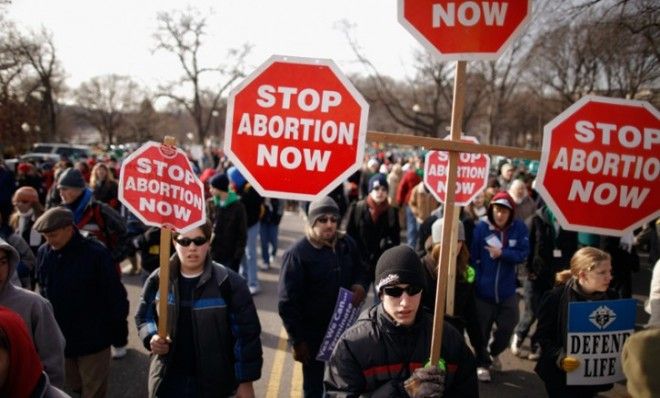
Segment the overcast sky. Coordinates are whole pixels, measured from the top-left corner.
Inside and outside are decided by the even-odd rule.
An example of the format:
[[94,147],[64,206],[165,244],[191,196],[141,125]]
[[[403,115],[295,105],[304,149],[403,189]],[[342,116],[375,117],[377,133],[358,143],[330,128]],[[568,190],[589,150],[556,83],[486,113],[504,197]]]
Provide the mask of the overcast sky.
[[[385,74],[400,78],[412,72],[411,63],[413,50],[422,46],[397,22],[397,0],[217,0],[196,0],[193,4],[208,15],[208,35],[205,41],[202,64],[210,66],[221,62],[228,49],[247,42],[254,46],[248,61],[248,72],[274,54],[333,59],[345,73],[364,72],[363,67],[358,64],[343,34],[336,26],[338,21],[345,19],[356,25],[355,36],[369,59]],[[174,79],[181,75],[180,65],[174,57],[163,52],[153,53],[157,13],[162,10],[185,9],[189,2],[173,0],[14,0],[8,8],[8,17],[22,27],[37,29],[42,25],[53,33],[58,55],[67,74],[67,84],[73,88],[94,76],[114,73],[128,75],[143,85],[154,88],[159,83]]]

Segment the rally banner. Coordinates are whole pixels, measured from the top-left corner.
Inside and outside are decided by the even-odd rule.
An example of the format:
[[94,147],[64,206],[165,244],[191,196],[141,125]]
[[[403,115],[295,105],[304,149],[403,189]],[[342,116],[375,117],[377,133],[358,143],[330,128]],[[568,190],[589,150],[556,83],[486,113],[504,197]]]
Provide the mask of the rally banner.
[[625,341],[634,331],[636,311],[636,302],[632,299],[580,302],[571,302],[569,305],[566,355],[579,359],[579,367],[573,371],[567,373],[567,385],[595,385],[612,383],[625,379],[622,369],[621,354]]
[[340,288],[334,312],[324,338],[322,342],[318,353],[316,359],[324,362],[328,361],[340,337],[346,329],[355,323],[360,312],[361,306],[357,308],[350,304],[354,294],[349,290],[344,288]]

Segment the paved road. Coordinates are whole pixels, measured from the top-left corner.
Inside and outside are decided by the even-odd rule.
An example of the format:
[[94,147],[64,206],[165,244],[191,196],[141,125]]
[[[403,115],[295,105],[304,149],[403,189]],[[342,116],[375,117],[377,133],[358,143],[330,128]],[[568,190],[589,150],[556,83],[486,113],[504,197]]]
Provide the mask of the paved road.
[[[264,352],[264,363],[261,379],[255,383],[256,396],[269,398],[282,397],[301,397],[302,376],[300,364],[294,362],[286,346],[286,335],[277,312],[277,284],[280,266],[278,256],[271,270],[258,273],[264,291],[254,297],[262,327],[261,339]],[[147,396],[148,353],[138,340],[133,318],[138,304],[141,285],[138,276],[124,276],[123,280],[127,288],[131,306],[129,325],[130,334],[128,355],[124,359],[112,361],[108,397],[142,398]],[[507,350],[501,357],[504,371],[493,375],[493,383],[480,383],[480,392],[482,397],[505,397],[509,398],[546,397],[542,383],[533,371],[534,362],[512,356]],[[295,241],[302,236],[304,221],[298,213],[287,211],[280,226],[279,255]],[[635,298],[642,300],[648,296],[650,269],[645,268],[634,277]],[[617,385],[615,389],[604,396],[611,397],[625,397],[625,387]],[[645,323],[646,316],[639,306],[638,319]],[[527,340],[523,348],[529,349]]]

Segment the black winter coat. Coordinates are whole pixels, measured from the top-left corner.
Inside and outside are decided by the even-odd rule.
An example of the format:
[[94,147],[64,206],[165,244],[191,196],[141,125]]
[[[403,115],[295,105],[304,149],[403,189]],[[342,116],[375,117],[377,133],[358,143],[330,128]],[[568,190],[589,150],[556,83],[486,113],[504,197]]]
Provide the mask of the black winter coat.
[[129,309],[126,290],[121,283],[109,250],[101,243],[92,238],[85,238],[76,230],[70,241],[62,248],[56,251],[48,244],[43,244],[38,251],[37,263],[38,277],[42,295],[51,302],[56,320],[66,340],[65,354],[67,358],[93,354],[109,347],[113,340],[113,331],[118,329],[118,324],[125,322]]
[[[570,267],[570,260],[575,252],[578,250],[578,243],[577,232],[565,230],[561,227],[558,234],[545,213],[545,207],[538,210],[532,220],[530,234],[530,253],[527,263],[528,272],[533,275],[533,286],[536,291],[543,292],[550,290],[554,286],[555,274]],[[555,257],[555,250],[561,251],[561,257]]]
[[369,208],[365,199],[351,205],[346,230],[347,234],[356,242],[358,250],[367,266],[368,275],[370,282],[373,282],[376,263],[379,258],[384,251],[400,244],[400,229],[398,216],[396,208],[390,206],[387,211],[380,215],[377,221],[374,223],[371,217]]
[[316,355],[329,324],[341,286],[348,289],[355,284],[361,284],[367,288],[365,270],[354,241],[348,235],[338,239],[333,249],[327,246],[315,247],[306,237],[300,240],[284,254],[278,289],[279,297],[279,312],[292,344],[306,342],[312,355]]
[[[385,312],[381,303],[363,312],[356,323],[342,335],[326,367],[324,381],[327,397],[360,397],[364,394],[373,397],[408,397],[403,388],[403,383],[415,369],[423,366],[428,360],[430,351],[433,322],[432,315],[420,309],[415,323],[409,327],[396,326]],[[459,397],[478,397],[479,393],[476,375],[476,365],[475,358],[462,337],[451,325],[445,321],[443,331],[441,358],[445,360],[447,372],[445,380],[444,398]]]
[[207,201],[207,208],[213,222],[213,234],[210,248],[212,260],[231,268],[232,270],[237,271],[244,253],[247,242],[247,216],[245,207],[242,202],[238,201],[232,203],[225,207],[217,207],[213,202],[213,197]]

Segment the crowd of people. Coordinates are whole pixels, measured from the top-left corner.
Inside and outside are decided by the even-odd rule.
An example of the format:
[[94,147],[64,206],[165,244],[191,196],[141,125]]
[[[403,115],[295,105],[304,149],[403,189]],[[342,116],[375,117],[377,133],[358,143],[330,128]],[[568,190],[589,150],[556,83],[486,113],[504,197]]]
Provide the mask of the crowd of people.
[[[125,356],[129,330],[129,306],[120,264],[126,260],[132,265],[125,272],[140,275],[144,284],[135,322],[142,344],[151,354],[148,387],[150,397],[255,396],[253,382],[261,378],[262,363],[261,328],[253,297],[261,292],[258,270],[269,271],[276,261],[281,263],[278,291],[278,309],[296,360],[302,363],[304,396],[470,397],[479,395],[478,382],[489,382],[501,368],[500,354],[508,349],[515,355],[533,361],[550,397],[592,396],[612,385],[567,386],[566,373],[575,370],[575,358],[566,355],[567,303],[632,297],[632,274],[641,268],[637,248],[644,244],[654,265],[658,259],[658,225],[656,220],[634,235],[617,238],[565,231],[534,189],[534,174],[522,163],[502,162],[488,182],[488,187],[461,210],[457,231],[454,313],[445,317],[440,363],[428,364],[443,225],[443,208],[423,182],[423,152],[404,160],[394,152],[381,152],[366,159],[364,167],[326,197],[304,205],[306,220],[304,236],[280,254],[278,250],[278,231],[287,201],[262,197],[237,169],[221,157],[209,168],[196,167],[206,188],[207,223],[183,234],[174,233],[171,242],[167,333],[158,334],[160,228],[145,226],[118,201],[119,159],[62,160],[54,165],[20,163],[13,171],[0,162],[0,307],[0,341],[0,364],[8,351],[9,379],[4,379],[0,365],[0,396],[29,396],[34,392],[56,397],[72,393],[87,397],[106,396],[110,359]],[[342,287],[351,292],[351,304],[359,308],[372,290],[373,297],[354,325],[342,335],[328,362],[317,357]],[[651,330],[625,354],[642,358],[642,347],[658,343],[660,289],[656,264],[649,308]],[[16,353],[28,358],[18,371]],[[525,305],[519,315],[520,295]]]

